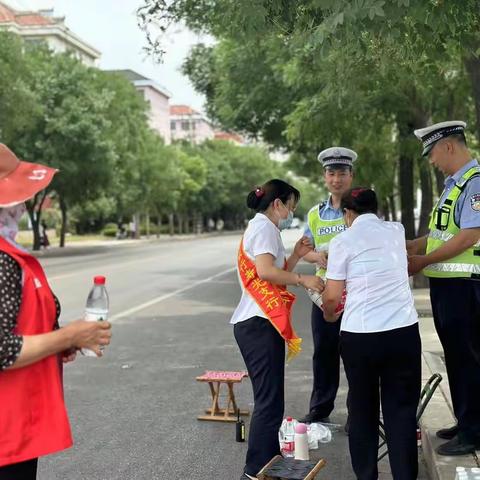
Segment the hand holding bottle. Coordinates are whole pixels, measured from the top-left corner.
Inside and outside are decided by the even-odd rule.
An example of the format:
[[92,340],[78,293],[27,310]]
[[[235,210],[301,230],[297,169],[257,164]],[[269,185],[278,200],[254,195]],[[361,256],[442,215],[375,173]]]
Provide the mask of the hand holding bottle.
[[95,353],[95,355],[99,357],[103,355],[102,348],[110,343],[111,336],[112,336],[110,323],[106,321],[93,322],[84,320],[83,319],[74,321],[64,327],[71,337],[71,344],[73,349],[87,349]]
[[[93,286],[88,296],[85,311],[85,320],[91,322],[101,322],[107,319],[109,307],[109,300],[105,285],[106,279],[104,276],[95,276]],[[80,351],[87,356],[99,356],[96,350],[92,350],[85,348]],[[100,344],[100,350],[102,352],[104,345]]]
[[320,294],[325,288],[323,280],[319,277],[315,275],[301,275],[299,279],[299,284],[308,290],[311,290]]

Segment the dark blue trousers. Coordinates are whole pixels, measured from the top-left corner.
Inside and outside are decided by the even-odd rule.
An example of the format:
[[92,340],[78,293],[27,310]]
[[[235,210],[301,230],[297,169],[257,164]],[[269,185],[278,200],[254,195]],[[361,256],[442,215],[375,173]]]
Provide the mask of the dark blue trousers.
[[349,411],[350,417],[349,444],[352,466],[358,480],[378,480],[377,460],[379,436],[379,413],[381,404],[389,454],[389,460],[394,480],[416,480],[418,472],[418,457],[416,435],[416,412],[420,396],[421,380],[421,343],[417,324],[384,332],[366,333],[341,332],[341,353],[349,385]]
[[443,348],[454,412],[458,422],[460,439],[468,443],[480,443],[480,281],[455,278],[448,279],[430,278],[430,294],[436,330]]
[[313,362],[313,388],[310,403],[310,412],[314,412],[321,417],[328,417],[334,408],[334,403],[339,385],[339,372],[340,364],[339,341],[339,335],[341,319],[334,323],[326,322],[324,319],[322,310],[314,304],[312,304],[311,323],[314,347]]
[[285,359],[285,343],[283,339],[267,319],[259,317],[253,317],[247,320],[234,325],[234,334],[247,368],[253,388],[254,408],[251,418],[248,440],[248,449],[246,458],[245,473],[254,476],[276,455],[280,454],[278,432],[283,419],[284,409],[284,381]]
[[34,459],[14,464],[4,466],[0,467],[0,480],[35,480],[37,477],[37,471],[38,459],[36,458]]

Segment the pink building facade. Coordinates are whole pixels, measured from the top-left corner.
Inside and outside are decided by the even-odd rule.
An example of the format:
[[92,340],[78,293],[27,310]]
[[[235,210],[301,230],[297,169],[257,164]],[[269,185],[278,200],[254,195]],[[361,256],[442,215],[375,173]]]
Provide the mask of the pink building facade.
[[170,115],[170,107],[169,103],[170,93],[156,82],[143,76],[132,70],[116,70],[112,72],[125,76],[135,87],[142,96],[149,106],[148,114],[150,127],[162,137],[166,144],[171,144]]
[[186,105],[172,105],[170,108],[170,123],[171,137],[172,141],[179,140],[186,140],[193,144],[199,144],[209,139],[213,139],[215,135],[214,129],[210,121],[201,114],[190,107]]

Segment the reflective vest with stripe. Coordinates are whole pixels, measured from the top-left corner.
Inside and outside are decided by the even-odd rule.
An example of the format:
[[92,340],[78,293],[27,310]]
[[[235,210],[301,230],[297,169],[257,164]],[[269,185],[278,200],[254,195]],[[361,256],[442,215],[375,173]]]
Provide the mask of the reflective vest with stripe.
[[[428,236],[426,253],[429,253],[439,248],[446,242],[460,232],[460,227],[456,224],[455,217],[455,206],[468,181],[475,176],[480,176],[480,166],[475,166],[468,170],[456,183],[442,204],[441,204],[441,197],[433,209],[429,226],[430,232]],[[427,277],[446,278],[471,278],[469,277],[480,275],[480,244],[478,243],[452,258],[439,263],[432,264],[426,267],[423,272]]]
[[[343,217],[333,220],[325,220],[320,217],[320,211],[323,207],[323,205],[316,205],[309,210],[308,217],[308,225],[313,237],[316,252],[317,251],[328,251],[330,241],[337,235],[345,230],[346,228]],[[326,274],[326,269],[318,268],[316,274],[324,279]]]

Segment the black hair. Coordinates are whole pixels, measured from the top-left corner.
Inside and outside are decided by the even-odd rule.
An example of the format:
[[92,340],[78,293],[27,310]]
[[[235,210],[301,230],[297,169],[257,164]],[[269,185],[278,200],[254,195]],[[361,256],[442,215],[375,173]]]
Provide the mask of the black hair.
[[296,204],[300,198],[300,192],[295,188],[293,186],[282,180],[277,179],[273,179],[260,186],[257,187],[248,194],[246,202],[247,206],[257,212],[264,212],[274,200],[278,198],[285,204],[292,196]]
[[376,193],[370,189],[361,187],[357,187],[349,190],[342,195],[341,202],[341,209],[349,209],[359,214],[372,213],[377,214],[378,209],[378,205]]

